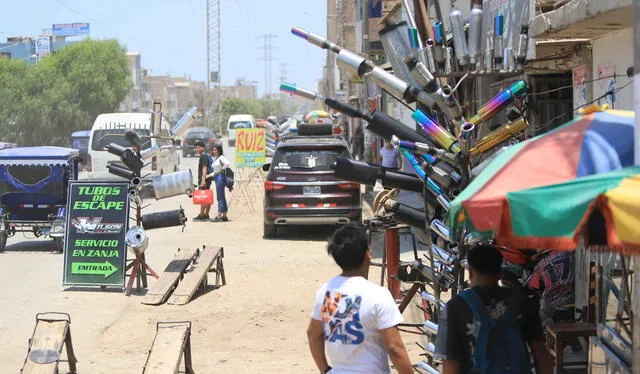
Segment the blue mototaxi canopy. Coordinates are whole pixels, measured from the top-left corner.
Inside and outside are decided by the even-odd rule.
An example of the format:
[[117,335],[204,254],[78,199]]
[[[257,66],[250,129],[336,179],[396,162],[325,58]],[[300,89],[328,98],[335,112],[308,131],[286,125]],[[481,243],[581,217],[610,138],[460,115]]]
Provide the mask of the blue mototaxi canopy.
[[[79,155],[79,151],[75,149],[51,146],[39,146],[37,147],[23,147],[0,150],[0,180],[5,181],[19,191],[30,193],[34,193],[39,191],[50,183],[64,183],[65,176],[72,177],[76,174],[77,162]],[[51,171],[50,175],[37,183],[33,185],[27,185],[12,177],[8,170],[12,166],[47,166],[51,167]]]
[[0,164],[25,165],[40,165],[61,164],[65,164],[72,159],[79,157],[79,151],[75,149],[69,148],[50,146],[39,146],[35,147],[22,147],[0,150]]

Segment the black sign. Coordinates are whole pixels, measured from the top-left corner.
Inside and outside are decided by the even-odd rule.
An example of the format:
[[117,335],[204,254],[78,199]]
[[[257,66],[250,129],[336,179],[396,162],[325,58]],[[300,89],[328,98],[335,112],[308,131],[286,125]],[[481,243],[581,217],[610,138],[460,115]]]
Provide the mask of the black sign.
[[69,186],[65,225],[64,266],[63,286],[115,286],[124,287],[127,246],[125,240],[126,232],[128,228],[129,210],[128,183],[110,182],[71,181]]

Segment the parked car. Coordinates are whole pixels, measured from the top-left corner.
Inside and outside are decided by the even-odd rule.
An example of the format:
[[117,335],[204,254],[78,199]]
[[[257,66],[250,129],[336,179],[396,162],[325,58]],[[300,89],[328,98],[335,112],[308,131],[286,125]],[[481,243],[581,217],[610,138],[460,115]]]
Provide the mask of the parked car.
[[[107,166],[112,163],[124,166],[119,157],[107,152],[105,147],[112,142],[125,147],[131,146],[124,136],[127,131],[135,131],[142,139],[141,150],[145,150],[157,145],[160,146],[171,145],[169,129],[170,125],[166,118],[162,119],[162,127],[156,137],[151,137],[150,126],[151,115],[147,113],[105,113],[97,116],[92,128],[89,142],[88,159],[88,169],[91,173],[90,178],[109,179],[120,179],[107,171]],[[142,170],[142,175],[149,175],[154,176],[171,173],[179,170],[179,154],[174,150],[163,150],[158,156],[153,156],[148,164]]]
[[236,138],[236,129],[252,128],[256,128],[255,119],[252,115],[248,114],[239,114],[237,115],[231,115],[228,120],[227,124],[228,138],[228,143],[229,147],[235,146]]
[[202,141],[205,145],[205,150],[210,153],[214,145],[222,145],[218,135],[212,130],[208,128],[204,127],[194,127],[187,130],[182,141],[182,156],[185,157],[196,154],[194,146],[194,143],[198,140]]
[[[264,205],[264,237],[276,237],[278,226],[293,225],[334,225],[345,224],[352,221],[360,222],[362,218],[362,204],[360,184],[336,179],[332,167],[338,157],[351,157],[348,145],[342,137],[332,134],[332,125],[315,125],[299,125],[297,136],[285,137],[276,147],[272,163],[263,165],[263,170],[268,171],[264,187],[265,194]],[[321,126],[327,131],[318,131]],[[310,133],[323,135],[305,135]]]

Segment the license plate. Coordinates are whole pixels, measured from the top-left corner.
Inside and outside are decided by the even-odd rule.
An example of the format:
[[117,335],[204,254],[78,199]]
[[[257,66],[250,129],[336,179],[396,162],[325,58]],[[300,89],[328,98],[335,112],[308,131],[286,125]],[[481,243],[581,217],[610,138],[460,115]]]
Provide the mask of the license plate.
[[303,186],[303,195],[319,195],[321,194],[321,190],[320,186]]

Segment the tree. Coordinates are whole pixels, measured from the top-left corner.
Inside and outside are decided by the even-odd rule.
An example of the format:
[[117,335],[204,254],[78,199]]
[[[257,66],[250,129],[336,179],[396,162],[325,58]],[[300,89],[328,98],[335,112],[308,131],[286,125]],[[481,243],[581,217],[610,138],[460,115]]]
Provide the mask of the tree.
[[260,103],[256,100],[250,100],[233,97],[229,97],[222,101],[221,106],[220,112],[221,126],[227,123],[230,115],[237,114],[250,114],[259,119],[261,112],[261,107]]
[[86,40],[65,47],[35,65],[28,66],[24,61],[7,60],[0,59],[0,125],[7,129],[2,136],[2,140],[17,143],[21,145],[68,145],[70,134],[74,131],[88,129],[98,114],[115,111],[130,89],[132,84],[129,76],[128,61],[124,49],[114,40],[97,41],[93,40]]

